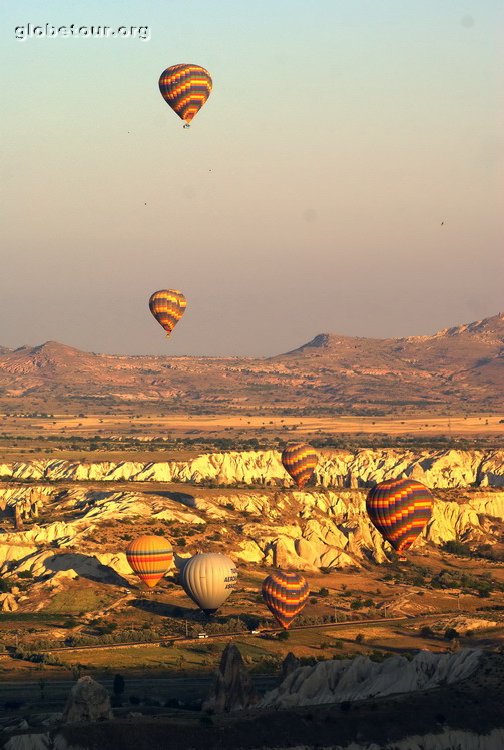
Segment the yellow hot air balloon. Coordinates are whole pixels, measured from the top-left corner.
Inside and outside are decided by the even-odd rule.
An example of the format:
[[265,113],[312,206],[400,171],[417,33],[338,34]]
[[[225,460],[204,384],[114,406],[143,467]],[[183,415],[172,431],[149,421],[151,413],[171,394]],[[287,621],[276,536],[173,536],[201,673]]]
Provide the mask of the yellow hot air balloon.
[[159,81],[159,87],[161,94],[166,102],[185,123],[184,127],[188,127],[194,117],[205,103],[209,97],[212,87],[212,80],[207,70],[200,66],[192,64],[178,64],[169,67],[162,72]]
[[305,443],[291,443],[287,445],[282,454],[282,461],[283,465],[286,470],[294,480],[300,489],[309,481],[318,463],[318,456],[315,450],[309,445]]
[[149,308],[153,316],[166,332],[168,337],[173,329],[184,313],[187,304],[184,296],[180,291],[171,289],[165,289],[154,292],[149,299]]
[[173,553],[172,548],[168,541],[162,537],[153,535],[143,535],[130,542],[126,550],[126,555],[128,563],[136,575],[150,588],[154,587],[164,576],[171,566],[173,559]]

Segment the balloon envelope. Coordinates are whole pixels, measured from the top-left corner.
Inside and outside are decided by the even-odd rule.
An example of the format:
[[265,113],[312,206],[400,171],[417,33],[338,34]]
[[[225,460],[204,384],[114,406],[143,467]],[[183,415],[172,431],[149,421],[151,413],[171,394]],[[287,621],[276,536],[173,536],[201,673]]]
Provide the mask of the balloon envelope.
[[417,481],[409,479],[396,479],[382,482],[370,490],[366,502],[367,511],[371,521],[381,534],[392,546],[397,552],[402,553],[408,550],[427,524],[432,515],[433,497],[431,493],[424,485]]
[[190,559],[183,568],[180,575],[180,580],[186,594],[207,614],[213,614],[228,597],[236,586],[237,572],[235,564],[227,556],[217,553],[199,553]]
[[309,595],[309,586],[305,578],[300,574],[293,572],[275,571],[264,580],[262,586],[262,595],[266,604],[274,616],[283,628],[287,629],[295,617],[303,610]]
[[209,96],[212,88],[212,80],[207,70],[200,66],[192,64],[178,64],[169,67],[162,72],[159,81],[159,88],[162,96],[168,104],[187,125],[191,122],[194,117],[205,103]]
[[149,309],[154,317],[167,333],[168,337],[182,316],[185,310],[187,302],[184,296],[180,291],[171,289],[154,291],[149,300]]
[[159,536],[149,535],[143,535],[130,542],[126,550],[127,561],[132,569],[143,582],[149,587],[154,587],[170,568],[173,560],[173,552],[171,546],[168,541]]
[[318,456],[316,452],[312,447],[305,443],[290,443],[283,451],[281,459],[284,467],[293,479],[299,488],[302,488],[310,479],[318,463]]

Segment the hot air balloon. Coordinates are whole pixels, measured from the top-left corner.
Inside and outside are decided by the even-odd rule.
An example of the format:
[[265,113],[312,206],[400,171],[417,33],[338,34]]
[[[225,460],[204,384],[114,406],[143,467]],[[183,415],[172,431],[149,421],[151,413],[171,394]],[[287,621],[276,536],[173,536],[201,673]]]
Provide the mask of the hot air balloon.
[[262,586],[262,595],[266,604],[276,619],[284,629],[288,629],[293,619],[303,610],[309,595],[309,587],[305,578],[300,574],[293,572],[275,571],[264,580]]
[[185,592],[200,608],[207,615],[213,614],[228,597],[236,585],[237,577],[237,571],[235,565],[227,556],[217,553],[198,553],[188,561],[181,571],[180,580]]
[[166,332],[168,337],[184,312],[187,304],[184,296],[179,290],[160,290],[153,293],[149,300],[149,308],[153,316]]
[[316,452],[312,447],[305,443],[291,443],[286,446],[281,457],[283,465],[286,470],[294,480],[300,490],[306,484],[311,477],[318,463],[318,456]]
[[184,127],[188,127],[194,117],[205,103],[208,98],[212,88],[212,80],[207,70],[200,66],[192,64],[176,64],[165,69],[161,75],[159,81],[160,92],[167,103],[185,123]]
[[367,512],[373,524],[394,549],[401,554],[407,551],[425,527],[431,517],[433,504],[433,497],[431,493],[424,485],[417,481],[409,479],[395,479],[381,482],[371,489],[366,500]]
[[173,559],[173,552],[171,546],[168,541],[159,536],[149,535],[143,535],[130,542],[126,550],[126,554],[127,560],[132,569],[143,582],[150,588],[154,587],[164,576],[171,566]]

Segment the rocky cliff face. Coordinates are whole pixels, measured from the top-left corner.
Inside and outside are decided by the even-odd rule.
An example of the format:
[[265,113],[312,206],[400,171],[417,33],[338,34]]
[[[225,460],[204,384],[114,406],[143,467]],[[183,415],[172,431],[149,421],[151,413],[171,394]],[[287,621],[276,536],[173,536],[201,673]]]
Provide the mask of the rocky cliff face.
[[[196,488],[191,493],[152,493],[100,491],[74,486],[70,489],[51,488],[43,494],[42,516],[50,519],[64,513],[67,520],[38,523],[24,531],[4,533],[0,537],[0,576],[28,570],[37,581],[79,576],[126,585],[131,572],[123,552],[124,542],[114,541],[114,527],[120,532],[124,527],[115,523],[131,521],[135,524],[166,521],[190,528],[194,545],[206,544],[207,529],[212,523],[220,528],[218,538],[234,560],[255,564],[267,564],[308,571],[330,568],[359,567],[370,559],[378,563],[385,561],[391,549],[369,521],[365,507],[366,490],[285,491],[257,490],[209,492]],[[504,529],[504,490],[479,489],[456,492],[438,489],[431,521],[415,544],[415,550],[428,552],[428,547],[457,539],[477,547],[481,543],[498,545]],[[9,503],[15,503],[18,496],[22,499],[23,487],[9,491]],[[108,529],[109,547],[99,531],[103,523]],[[98,535],[101,541],[100,548],[85,539]],[[183,553],[188,554],[195,550],[188,546]]]
[[481,656],[481,651],[465,649],[455,654],[436,654],[426,651],[421,651],[410,661],[402,656],[393,656],[380,663],[376,663],[365,657],[359,656],[352,660],[332,661],[324,661],[312,667],[301,667],[290,674],[278,688],[268,693],[260,703],[260,707],[289,708],[297,706],[337,703],[385,696],[396,694],[430,690],[442,685],[455,683],[470,677],[478,667]]
[[113,717],[109,695],[106,689],[89,676],[80,677],[72,688],[66,705],[63,714],[62,720],[64,724],[76,724],[88,722],[94,722],[112,719]]
[[[459,730],[446,730],[439,733],[432,733],[407,737],[401,740],[379,745],[372,743],[361,744],[353,742],[349,745],[342,746],[338,745],[325,746],[315,745],[299,745],[288,748],[270,748],[270,750],[501,750],[504,746],[504,729],[498,728],[486,734],[480,734]],[[254,750],[265,750],[257,748]]]
[[[212,482],[223,486],[241,484],[292,487],[292,482],[281,464],[279,452],[273,451],[249,452],[232,452],[205,454],[188,461],[173,461],[158,463],[123,462],[119,463],[108,462],[85,464],[53,459],[0,465],[0,479],[43,481],[88,481],[189,482],[193,483]],[[431,488],[482,487],[504,487],[504,450],[488,451],[417,451],[393,449],[363,449],[355,451],[333,451],[321,453],[320,462],[315,474],[317,485],[327,488],[348,488],[369,487],[383,480],[400,477],[413,477]]]
[[234,644],[230,643],[224,649],[214,683],[208,697],[203,704],[202,709],[220,713],[244,709],[257,702],[257,695],[250,678],[246,670],[239,650]]

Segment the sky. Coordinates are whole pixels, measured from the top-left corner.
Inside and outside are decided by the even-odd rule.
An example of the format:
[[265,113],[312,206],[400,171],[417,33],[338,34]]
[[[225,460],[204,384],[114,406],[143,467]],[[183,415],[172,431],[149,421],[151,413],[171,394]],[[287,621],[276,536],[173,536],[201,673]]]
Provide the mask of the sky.
[[[420,335],[503,311],[504,81],[502,43],[504,4],[501,0],[167,0],[109,2],[62,0],[22,0],[2,5],[0,57],[3,80],[1,151],[2,196],[0,288],[0,345],[12,347],[55,340],[92,352],[267,356],[291,349],[324,332],[376,337]],[[208,68],[215,84],[208,101],[187,130],[158,93],[158,77],[165,67],[182,61]],[[26,24],[148,26],[151,38],[15,38],[15,28]],[[188,300],[187,311],[168,341],[148,311],[148,295],[160,288],[182,289]]]

